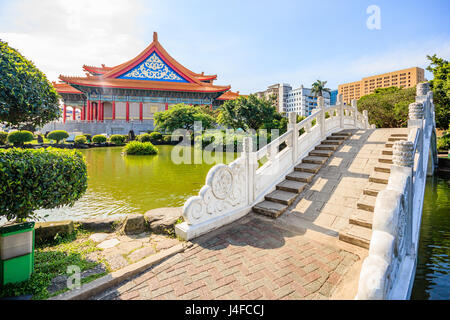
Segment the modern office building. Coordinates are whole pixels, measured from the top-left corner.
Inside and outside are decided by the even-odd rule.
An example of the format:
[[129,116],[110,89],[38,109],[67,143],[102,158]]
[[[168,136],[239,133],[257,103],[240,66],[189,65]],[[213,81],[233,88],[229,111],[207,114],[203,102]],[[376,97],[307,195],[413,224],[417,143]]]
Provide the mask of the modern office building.
[[[297,114],[305,117],[310,115],[311,111],[317,107],[317,98],[312,94],[312,90],[302,85],[298,88],[288,91],[283,105],[282,112],[288,113],[289,112],[296,112]],[[330,105],[330,92],[323,92],[324,101],[326,107]]]
[[264,98],[268,99],[272,96],[273,96],[275,100],[274,101],[277,112],[283,112],[282,110],[283,104],[287,96],[288,92],[292,89],[290,85],[285,83],[281,84],[275,84],[268,87],[267,90],[255,93],[259,98]]
[[336,105],[338,93],[338,90],[332,90],[330,93],[330,105]]
[[374,92],[375,89],[380,88],[385,88],[393,86],[401,88],[407,88],[416,86],[420,82],[426,81],[424,74],[424,69],[417,67],[405,69],[388,73],[363,78],[362,80],[354,82],[342,84],[338,86],[338,93],[343,95],[343,101],[348,104],[350,103],[352,99],[358,99],[363,96]]

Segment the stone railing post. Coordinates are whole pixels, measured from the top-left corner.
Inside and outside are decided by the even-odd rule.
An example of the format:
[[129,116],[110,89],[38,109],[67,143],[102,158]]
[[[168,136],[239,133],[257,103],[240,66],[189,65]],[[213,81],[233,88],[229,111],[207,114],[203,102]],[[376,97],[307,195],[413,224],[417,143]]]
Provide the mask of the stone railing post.
[[397,180],[400,174],[407,179],[409,176],[409,188],[406,190],[396,190],[402,192],[407,201],[407,209],[405,225],[405,237],[406,255],[414,254],[412,239],[413,218],[412,215],[413,212],[412,207],[414,195],[413,192],[413,180],[414,154],[414,144],[410,141],[396,141],[393,145],[393,158],[392,156],[393,165],[391,168],[391,172],[390,179]]
[[357,105],[357,101],[356,99],[352,99],[351,101],[352,111],[352,116],[354,125],[356,128],[357,118],[357,112],[358,114]]
[[364,125],[365,129],[369,129],[370,126],[368,120],[368,112],[367,110],[363,110]]
[[337,98],[337,99],[339,106],[338,115],[339,113],[340,127],[342,129],[344,129],[344,110],[343,95],[341,94],[339,94]]
[[252,204],[254,200],[255,170],[255,163],[254,165],[255,160],[253,150],[252,137],[244,137],[243,142],[243,155],[245,159],[245,167],[247,178],[247,187],[246,185],[248,204]]
[[321,139],[325,138],[326,131],[325,124],[325,112],[324,108],[325,108],[324,102],[324,98],[319,96],[317,99],[317,102],[318,108],[320,111],[320,112],[317,118],[319,120],[317,120],[320,127],[321,135]]
[[298,140],[299,134],[297,126],[297,116],[296,112],[291,112],[288,114],[289,120],[289,122],[287,127],[288,131],[292,131],[292,160],[294,165],[296,160],[297,160],[298,152],[297,147],[298,149]]
[[424,114],[424,106],[422,102],[414,102],[409,105],[409,111],[408,128],[417,127],[422,127],[422,125]]

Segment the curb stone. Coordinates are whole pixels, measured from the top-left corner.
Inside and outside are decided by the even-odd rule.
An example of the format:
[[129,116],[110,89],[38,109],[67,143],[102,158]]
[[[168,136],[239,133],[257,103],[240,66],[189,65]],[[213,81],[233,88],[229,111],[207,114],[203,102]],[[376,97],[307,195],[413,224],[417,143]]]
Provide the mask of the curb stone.
[[86,300],[93,296],[102,292],[144,271],[153,265],[162,261],[176,254],[184,251],[193,245],[190,241],[185,243],[181,243],[171,248],[155,254],[135,263],[113,272],[105,276],[83,285],[78,289],[74,289],[54,297],[47,299],[50,300]]

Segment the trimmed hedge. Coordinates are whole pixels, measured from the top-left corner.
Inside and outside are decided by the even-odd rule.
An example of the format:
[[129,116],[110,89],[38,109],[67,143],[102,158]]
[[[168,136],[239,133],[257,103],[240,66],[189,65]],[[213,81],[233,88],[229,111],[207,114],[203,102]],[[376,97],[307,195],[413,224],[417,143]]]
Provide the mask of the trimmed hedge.
[[149,133],[151,142],[157,141],[161,141],[163,137],[161,133],[154,131],[156,132]]
[[86,138],[88,142],[91,142],[92,140],[92,135],[90,134],[83,134]]
[[7,137],[8,142],[9,142],[15,145],[16,146],[24,146],[22,145],[26,142],[32,141],[34,139],[33,134],[29,131],[17,131],[13,132],[10,132]]
[[127,155],[154,155],[158,153],[158,149],[150,142],[149,142],[130,141],[123,149],[123,153]]
[[95,143],[103,143],[107,141],[107,138],[103,135],[96,135],[92,137],[92,141]]
[[47,135],[47,139],[54,140],[55,140],[57,144],[61,143],[59,142],[69,137],[69,135],[66,131],[62,130],[56,130],[51,132]]
[[0,216],[5,216],[9,221],[16,218],[22,220],[34,216],[34,211],[40,209],[49,209],[67,205],[71,206],[83,195],[87,188],[87,168],[86,163],[81,153],[74,150],[50,148],[44,149],[24,149],[14,148],[6,150],[0,150]]
[[127,136],[118,134],[114,134],[116,135],[111,135],[110,140],[110,141],[116,145],[123,145],[125,142],[127,138]]
[[151,142],[151,138],[150,134],[146,133],[139,135],[137,138],[138,141],[141,142]]
[[0,145],[6,145],[7,143],[7,141],[8,133],[0,131]]
[[87,140],[85,136],[83,135],[78,135],[80,136],[76,136],[74,140],[74,143],[77,144],[86,144]]

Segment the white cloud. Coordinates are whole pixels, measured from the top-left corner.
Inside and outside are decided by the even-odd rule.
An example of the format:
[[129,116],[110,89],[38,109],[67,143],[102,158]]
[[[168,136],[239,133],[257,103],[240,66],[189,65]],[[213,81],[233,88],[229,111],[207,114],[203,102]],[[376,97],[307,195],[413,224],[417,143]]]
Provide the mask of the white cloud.
[[82,64],[97,65],[104,63],[108,65],[116,65],[128,60],[135,56],[148,45],[139,36],[139,18],[145,11],[144,6],[141,0],[122,1],[118,0],[76,1],[46,0],[37,1],[27,0],[15,2],[12,7],[8,8],[10,16],[14,17],[12,29],[14,32],[0,32],[0,39],[7,42],[13,47],[17,49],[27,58],[34,61],[37,67],[47,74],[49,80],[56,80],[60,74],[69,75],[83,75]]

